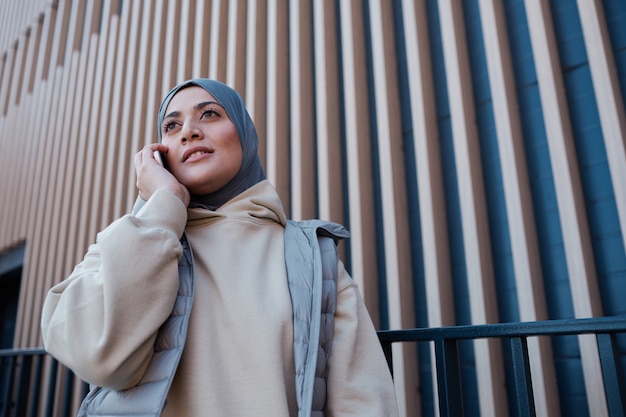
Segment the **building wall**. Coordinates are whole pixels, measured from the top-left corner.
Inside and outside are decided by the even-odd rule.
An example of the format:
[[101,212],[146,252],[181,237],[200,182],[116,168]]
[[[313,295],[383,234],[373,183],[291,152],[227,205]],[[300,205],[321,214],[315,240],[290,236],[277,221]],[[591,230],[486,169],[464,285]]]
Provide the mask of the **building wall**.
[[[341,246],[341,256],[359,285],[377,328],[427,327],[626,314],[626,143],[626,3],[621,0],[389,0],[229,0],[54,0],[0,1],[0,255],[25,247],[15,340],[15,347],[40,346],[39,316],[47,289],[67,276],[103,227],[130,210],[136,196],[132,156],[143,146],[156,140],[156,112],[162,96],[176,83],[192,77],[211,77],[229,84],[242,94],[259,131],[261,160],[293,219],[318,217],[346,224],[353,238]],[[606,416],[595,340],[585,337],[529,340],[537,415]],[[507,373],[508,353],[500,344],[481,341],[461,346],[467,415],[515,416],[506,397],[515,392]],[[394,376],[403,415],[434,415],[436,398],[430,346],[394,345]]]

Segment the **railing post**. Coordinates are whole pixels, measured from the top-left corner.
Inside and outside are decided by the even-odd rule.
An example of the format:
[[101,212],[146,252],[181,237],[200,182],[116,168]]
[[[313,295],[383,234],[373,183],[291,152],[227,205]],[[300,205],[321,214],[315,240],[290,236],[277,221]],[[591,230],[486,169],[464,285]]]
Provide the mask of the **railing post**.
[[616,343],[614,334],[598,333],[596,336],[599,352],[608,410],[611,417],[624,417],[626,414],[625,406],[626,402],[624,391],[626,390],[621,372],[620,364],[616,357]]
[[35,370],[33,387],[33,391],[31,395],[30,408],[30,417],[36,417],[39,413],[39,407],[41,388],[41,381],[43,370],[43,365],[45,361],[45,357],[44,354],[36,354],[35,359]]
[[72,396],[73,396],[74,376],[70,369],[66,369],[65,375],[64,392],[62,410],[62,417],[70,417]]
[[18,369],[18,375],[17,392],[15,395],[15,415],[19,417],[25,415],[26,411],[29,389],[31,381],[32,359],[32,355],[20,355],[18,362],[19,362]]
[[54,414],[54,408],[55,402],[56,390],[58,371],[58,362],[55,358],[51,358],[51,364],[49,368],[49,377],[47,399],[45,417],[52,417]]
[[516,399],[518,412],[520,417],[535,417],[536,415],[529,361],[527,341],[526,337],[511,337],[509,340],[512,354]]
[[2,411],[2,416],[7,417],[11,415],[11,396],[14,380],[14,366],[15,358],[11,356],[9,357],[2,357],[0,364],[0,372],[2,372],[2,379],[7,386],[2,387],[0,384],[0,388],[3,388],[0,393],[0,411]]
[[438,389],[440,411],[442,417],[463,417],[463,409],[461,391],[459,361],[457,339],[437,339],[435,342],[435,347],[437,367]]

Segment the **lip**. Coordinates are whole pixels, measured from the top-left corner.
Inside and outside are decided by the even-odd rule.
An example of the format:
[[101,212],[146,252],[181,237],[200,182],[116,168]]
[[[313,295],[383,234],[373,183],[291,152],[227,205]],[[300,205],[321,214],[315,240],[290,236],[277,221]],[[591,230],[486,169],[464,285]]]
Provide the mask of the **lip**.
[[[197,152],[201,152],[204,154],[212,154],[213,150],[209,148],[200,146],[198,146],[188,149],[183,153],[182,160],[183,163],[187,161],[193,154]],[[196,157],[202,158],[205,156],[203,155],[198,155],[193,157],[195,161]]]

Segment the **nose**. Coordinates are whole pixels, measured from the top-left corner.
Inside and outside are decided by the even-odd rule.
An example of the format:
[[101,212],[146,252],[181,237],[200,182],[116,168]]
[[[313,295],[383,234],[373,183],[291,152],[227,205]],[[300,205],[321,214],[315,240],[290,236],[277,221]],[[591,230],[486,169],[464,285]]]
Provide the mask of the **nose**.
[[202,138],[202,130],[198,127],[196,122],[189,117],[183,124],[181,131],[181,140],[183,143],[185,142]]

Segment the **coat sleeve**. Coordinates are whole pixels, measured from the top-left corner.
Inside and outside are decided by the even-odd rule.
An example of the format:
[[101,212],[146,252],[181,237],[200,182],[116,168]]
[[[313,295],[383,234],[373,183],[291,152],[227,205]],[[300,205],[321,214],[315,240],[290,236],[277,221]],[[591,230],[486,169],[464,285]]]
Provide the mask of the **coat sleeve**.
[[338,273],[338,294],[334,328],[333,342],[328,363],[327,388],[327,416],[332,417],[398,417],[398,411],[394,387],[389,369],[376,332],[357,285],[340,262]]
[[186,206],[168,191],[159,191],[134,215],[127,215],[117,220],[97,235],[96,244],[91,245],[83,260],[74,269],[70,276],[50,289],[45,300],[41,319],[42,337],[47,351],[89,383],[118,390],[129,388],[138,383],[151,359],[158,329],[172,311],[178,288],[178,260],[182,253],[180,241],[187,219]]

